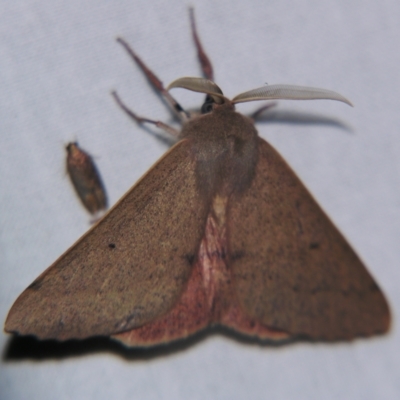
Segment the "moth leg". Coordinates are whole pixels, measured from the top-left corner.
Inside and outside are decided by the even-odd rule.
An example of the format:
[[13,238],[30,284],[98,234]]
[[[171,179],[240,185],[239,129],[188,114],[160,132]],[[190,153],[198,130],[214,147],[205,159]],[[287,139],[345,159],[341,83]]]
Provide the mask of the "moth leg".
[[275,102],[271,102],[259,108],[249,116],[255,122],[260,116],[262,114],[267,110],[271,108],[276,106],[279,103]]
[[157,93],[161,95],[174,115],[183,123],[189,119],[189,115],[171,95],[164,87],[161,81],[144,63],[137,55],[129,45],[126,41],[121,38],[117,38],[117,42],[121,44],[136,63],[144,73],[149,82]]
[[204,50],[199,38],[197,31],[194,15],[194,8],[190,6],[189,11],[191,25],[191,29],[193,38],[197,51],[198,59],[200,63],[202,70],[203,76],[207,79],[213,81],[214,79],[213,68],[210,60]]
[[136,114],[124,104],[118,95],[114,90],[112,93],[111,93],[119,107],[130,117],[138,124],[148,123],[153,124],[159,128],[163,130],[175,138],[178,138],[180,132],[174,128],[160,121],[152,120],[147,118],[141,117]]

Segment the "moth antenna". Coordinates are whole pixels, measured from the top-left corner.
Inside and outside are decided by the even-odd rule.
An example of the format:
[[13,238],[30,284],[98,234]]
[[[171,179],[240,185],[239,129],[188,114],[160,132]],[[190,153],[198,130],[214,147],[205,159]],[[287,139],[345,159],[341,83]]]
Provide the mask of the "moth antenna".
[[278,84],[276,85],[265,86],[242,93],[236,96],[232,100],[233,103],[239,103],[260,100],[284,99],[297,100],[305,100],[324,99],[340,101],[352,106],[354,105],[343,96],[336,92],[324,89],[291,85]]
[[111,92],[111,93],[116,102],[121,109],[138,124],[149,123],[154,125],[163,130],[175,138],[179,137],[179,131],[168,125],[160,121],[150,119],[139,116],[126,106],[115,91]]
[[174,88],[182,88],[197,92],[205,93],[211,96],[217,104],[221,104],[224,102],[224,98],[222,90],[213,82],[209,80],[204,78],[190,77],[185,77],[177,79],[167,86],[167,90]]
[[197,51],[198,59],[200,63],[204,77],[212,81],[214,80],[213,68],[209,58],[205,52],[198,36],[194,14],[194,7],[189,7],[189,13],[191,25],[192,35]]
[[168,106],[181,122],[187,121],[189,119],[189,115],[164,87],[163,83],[161,81],[147,66],[133,50],[125,40],[121,38],[116,38],[117,42],[120,43],[135,62],[143,72],[149,82],[153,87],[155,91],[163,97],[166,102]]

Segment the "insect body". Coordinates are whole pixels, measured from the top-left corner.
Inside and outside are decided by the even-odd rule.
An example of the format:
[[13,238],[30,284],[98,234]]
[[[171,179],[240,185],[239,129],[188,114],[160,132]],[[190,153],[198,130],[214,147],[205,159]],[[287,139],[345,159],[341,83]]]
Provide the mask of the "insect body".
[[[283,85],[273,85],[250,91],[228,100],[214,82],[201,78],[180,78],[167,88],[181,87],[207,94],[205,114],[190,119],[153,73],[140,61],[141,67],[174,111],[184,121],[181,133],[160,122],[137,116],[125,106],[114,92],[115,99],[138,123],[153,123],[176,135],[179,141],[113,208],[108,214],[26,289],[12,307],[4,328],[9,332],[35,335],[42,339],[81,339],[96,335],[112,336],[131,346],[148,346],[185,337],[212,324],[219,324],[248,335],[271,339],[303,336],[315,339],[341,340],[387,332],[390,320],[388,305],[381,291],[360,260],[283,159],[266,141],[259,137],[251,119],[236,112],[234,103],[265,99],[301,99],[326,98],[350,103],[344,97],[332,91]],[[138,57],[129,49],[136,61]]]
[[107,206],[107,198],[104,186],[97,169],[90,155],[81,149],[76,142],[71,142],[66,146],[67,154],[67,171],[73,185],[77,194],[85,208],[94,216],[98,216],[101,212],[106,210]]

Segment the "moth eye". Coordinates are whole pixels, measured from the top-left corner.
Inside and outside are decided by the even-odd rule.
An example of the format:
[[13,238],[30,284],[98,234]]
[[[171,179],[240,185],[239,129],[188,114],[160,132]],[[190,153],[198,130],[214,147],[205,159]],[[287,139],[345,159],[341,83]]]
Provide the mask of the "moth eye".
[[203,114],[210,113],[213,109],[214,100],[213,100],[211,96],[207,95],[205,101],[202,106],[201,109],[201,113]]

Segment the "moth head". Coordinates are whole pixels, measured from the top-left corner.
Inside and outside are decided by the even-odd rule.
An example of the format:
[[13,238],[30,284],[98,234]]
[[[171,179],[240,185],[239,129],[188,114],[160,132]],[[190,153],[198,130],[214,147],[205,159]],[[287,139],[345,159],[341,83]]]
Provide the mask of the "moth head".
[[202,113],[210,112],[214,106],[229,103],[234,104],[252,101],[263,100],[305,100],[324,99],[340,101],[352,106],[351,102],[343,96],[336,92],[329,90],[317,88],[282,84],[272,85],[268,85],[242,93],[236,96],[231,100],[227,99],[223,94],[222,90],[213,82],[205,78],[189,77],[183,77],[174,81],[168,86],[167,90],[178,87],[187,89],[193,91],[207,94],[206,100],[202,107]]
[[66,145],[65,148],[67,152],[67,153],[71,153],[76,150],[77,150],[78,146],[78,144],[75,140],[74,142],[71,142]]
[[204,78],[188,77],[184,77],[176,80],[171,83],[167,88],[167,90],[174,88],[182,88],[190,90],[195,92],[206,93],[206,98],[201,108],[201,113],[204,114],[211,112],[215,106],[216,106],[232,102],[224,96],[222,90],[212,81]]

